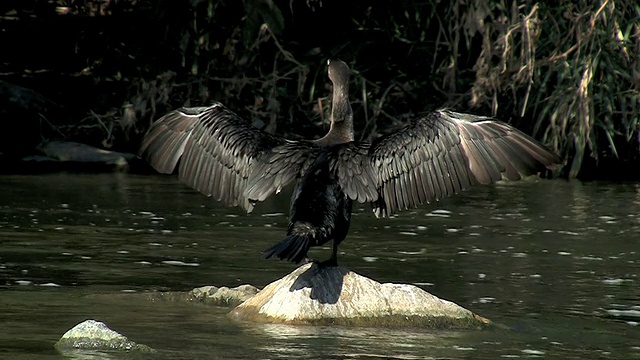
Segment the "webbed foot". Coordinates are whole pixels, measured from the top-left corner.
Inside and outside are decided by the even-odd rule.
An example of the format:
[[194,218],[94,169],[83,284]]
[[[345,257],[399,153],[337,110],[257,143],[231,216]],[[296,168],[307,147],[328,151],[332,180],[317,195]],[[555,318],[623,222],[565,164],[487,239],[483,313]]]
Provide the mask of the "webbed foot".
[[338,267],[337,258],[332,257],[327,260],[323,261],[314,261],[315,265],[316,264],[320,267]]

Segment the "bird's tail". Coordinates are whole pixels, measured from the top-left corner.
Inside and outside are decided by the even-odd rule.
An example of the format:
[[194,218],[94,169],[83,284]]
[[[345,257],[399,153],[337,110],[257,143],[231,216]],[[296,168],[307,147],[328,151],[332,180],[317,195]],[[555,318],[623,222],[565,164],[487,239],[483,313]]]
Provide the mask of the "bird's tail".
[[266,259],[274,256],[282,260],[286,260],[298,263],[305,259],[310,246],[309,244],[311,239],[307,234],[302,235],[292,234],[287,236],[284,240],[268,249],[264,253]]
[[268,249],[264,253],[266,259],[274,256],[282,260],[286,260],[298,263],[302,262],[306,257],[309,249],[314,242],[315,244],[315,232],[313,228],[304,223],[296,223],[293,227],[293,231],[284,240]]

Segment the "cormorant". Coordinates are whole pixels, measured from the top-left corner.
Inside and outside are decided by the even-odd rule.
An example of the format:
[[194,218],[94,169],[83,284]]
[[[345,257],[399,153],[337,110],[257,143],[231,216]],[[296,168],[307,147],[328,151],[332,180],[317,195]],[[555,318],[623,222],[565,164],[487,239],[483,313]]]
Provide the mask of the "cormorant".
[[152,124],[142,143],[140,153],[159,173],[172,173],[180,160],[179,179],[204,194],[230,205],[242,207],[250,213],[255,204],[292,182],[296,182],[290,205],[290,218],[286,239],[265,251],[266,258],[273,256],[298,263],[304,260],[310,247],[322,245],[333,239],[333,252],[326,265],[337,265],[337,248],[348,232],[353,201],[370,202],[377,217],[385,216],[458,193],[477,183],[488,184],[504,178],[513,180],[551,168],[559,162],[559,158],[532,138],[507,124],[485,117],[459,113],[443,109],[424,114],[414,119],[402,129],[368,143],[353,141],[353,115],[349,100],[349,67],[340,60],[328,61],[328,75],[333,85],[333,94],[330,131],[318,140],[293,141],[261,131],[218,102],[206,107],[182,108],[169,113]]

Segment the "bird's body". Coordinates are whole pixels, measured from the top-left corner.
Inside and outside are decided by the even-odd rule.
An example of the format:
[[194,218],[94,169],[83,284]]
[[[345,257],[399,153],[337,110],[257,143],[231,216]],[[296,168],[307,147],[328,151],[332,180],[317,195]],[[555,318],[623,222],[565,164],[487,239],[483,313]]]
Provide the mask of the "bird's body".
[[559,162],[557,156],[528,136],[506,124],[483,117],[440,110],[419,116],[398,132],[376,139],[372,144],[354,141],[352,112],[348,97],[349,68],[342,61],[330,61],[329,76],[334,85],[330,131],[322,139],[307,141],[292,141],[260,131],[217,102],[209,107],[179,109],[166,115],[154,123],[145,137],[140,152],[158,172],[172,173],[180,159],[179,178],[197,190],[229,205],[240,205],[249,213],[255,204],[292,182],[296,183],[291,201],[289,225],[286,238],[266,251],[267,256],[299,262],[306,258],[309,248],[334,241],[332,255],[327,264],[337,265],[337,245],[347,236],[353,201],[370,202],[376,216],[381,217],[455,194],[479,183],[486,184],[505,178],[512,180],[550,168]]
[[298,263],[304,260],[308,251],[311,246],[321,246],[332,239],[334,240],[332,257],[327,263],[333,264],[337,259],[337,248],[339,244],[346,236],[349,228],[352,208],[352,201],[342,190],[336,177],[330,170],[328,156],[330,150],[322,151],[306,173],[296,185],[291,200],[289,225],[286,239],[266,251],[266,257],[275,256],[291,260]]

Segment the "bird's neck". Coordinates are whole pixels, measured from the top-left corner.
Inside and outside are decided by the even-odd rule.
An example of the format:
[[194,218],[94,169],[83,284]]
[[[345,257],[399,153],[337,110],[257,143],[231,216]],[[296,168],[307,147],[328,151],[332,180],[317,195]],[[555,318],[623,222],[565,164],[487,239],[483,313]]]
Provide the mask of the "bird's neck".
[[350,142],[354,140],[353,119],[353,115],[348,96],[348,88],[344,87],[334,86],[333,95],[330,130],[325,136],[317,141],[322,146],[328,146]]

